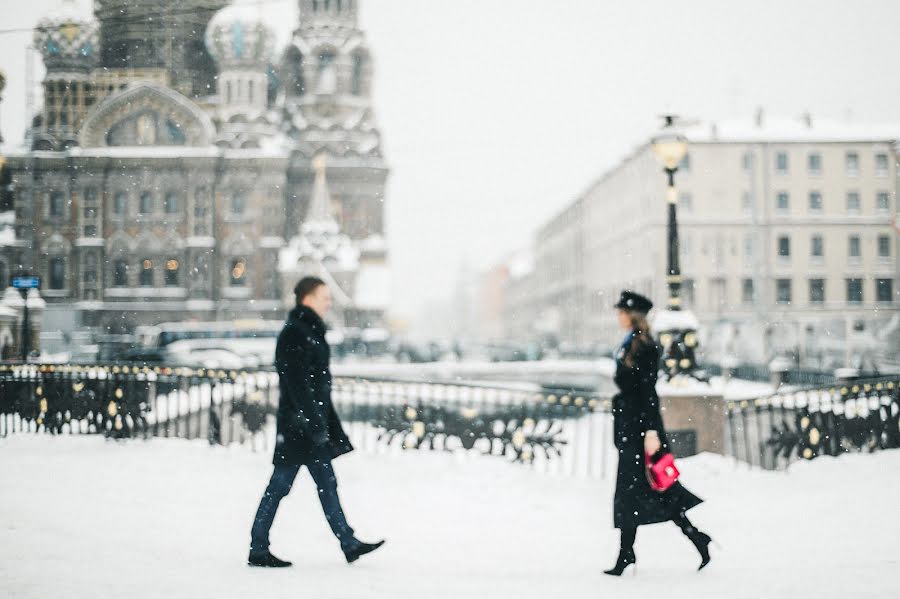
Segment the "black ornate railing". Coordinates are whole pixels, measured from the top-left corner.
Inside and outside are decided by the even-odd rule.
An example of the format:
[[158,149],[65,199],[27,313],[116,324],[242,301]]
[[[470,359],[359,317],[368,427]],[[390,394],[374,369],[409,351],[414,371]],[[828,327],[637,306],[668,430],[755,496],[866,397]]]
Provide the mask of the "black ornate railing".
[[825,455],[836,456],[850,452],[866,452],[900,447],[900,382],[895,377],[854,382],[845,386],[799,390],[751,400],[733,402],[727,406],[729,453],[742,461],[769,469],[778,469],[798,459],[812,459]]
[[[60,434],[99,434],[118,439],[159,436],[209,440],[211,444],[250,443],[256,448],[268,445],[278,401],[278,377],[272,370],[232,371],[128,365],[52,365],[0,364],[0,437],[24,432]],[[563,389],[534,391],[522,388],[469,384],[451,384],[340,378],[334,380],[333,401],[356,445],[369,452],[389,447],[404,450],[462,451],[505,457],[510,461],[538,465],[547,470],[606,474],[608,457],[609,397]]]

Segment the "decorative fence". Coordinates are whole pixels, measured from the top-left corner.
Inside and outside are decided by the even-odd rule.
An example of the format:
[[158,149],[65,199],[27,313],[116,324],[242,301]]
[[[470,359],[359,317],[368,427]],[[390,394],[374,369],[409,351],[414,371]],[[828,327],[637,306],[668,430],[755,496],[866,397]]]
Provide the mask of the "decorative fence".
[[[368,452],[416,450],[459,451],[496,456],[551,472],[605,476],[612,464],[610,398],[561,390],[528,391],[521,388],[458,384],[421,383],[336,378],[334,382],[333,401],[356,447]],[[272,371],[233,371],[117,365],[0,365],[0,437],[24,432],[59,434],[101,434],[115,439],[161,437],[206,439],[213,444],[250,443],[255,449],[269,447],[278,400],[278,376]]]
[[811,459],[824,455],[836,456],[849,452],[871,452],[876,450],[900,447],[900,381],[885,378],[857,382],[841,387],[810,389],[778,394],[769,397],[731,403],[727,408],[729,453],[742,461],[768,469],[781,469],[797,459]]
[[[521,387],[338,378],[334,380],[333,400],[355,445],[365,452],[404,451],[452,451],[500,457],[547,472],[604,477],[615,469],[615,453],[612,446],[609,396],[562,390],[531,391]],[[0,437],[22,433],[97,434],[116,439],[162,437],[208,440],[212,444],[248,443],[256,450],[271,448],[279,392],[277,375],[271,371],[233,371],[117,365],[62,365],[0,364]],[[751,465],[778,470],[799,459],[900,447],[900,380],[882,379],[858,382],[844,387],[802,390],[727,404],[725,449],[728,454]],[[677,455],[687,455],[691,431],[669,431]]]

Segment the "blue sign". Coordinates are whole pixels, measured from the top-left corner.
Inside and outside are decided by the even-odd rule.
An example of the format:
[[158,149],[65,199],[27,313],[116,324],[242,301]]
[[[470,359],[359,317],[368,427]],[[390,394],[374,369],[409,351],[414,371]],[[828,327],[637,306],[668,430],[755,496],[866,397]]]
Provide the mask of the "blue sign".
[[26,289],[39,288],[40,284],[40,277],[14,277],[12,281],[13,287],[19,289]]

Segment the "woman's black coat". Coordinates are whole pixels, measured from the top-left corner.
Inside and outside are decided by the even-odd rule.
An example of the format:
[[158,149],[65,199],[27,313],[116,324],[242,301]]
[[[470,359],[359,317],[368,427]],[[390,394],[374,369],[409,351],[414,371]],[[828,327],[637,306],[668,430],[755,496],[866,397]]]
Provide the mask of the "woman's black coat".
[[280,396],[277,417],[277,435],[273,463],[277,465],[304,465],[319,460],[329,460],[354,450],[334,409],[331,399],[332,378],[329,367],[330,350],[325,337],[326,327],[321,318],[312,310],[304,306],[298,306],[290,312],[286,323],[278,338],[275,359],[275,365],[280,381]]
[[[639,525],[667,521],[703,502],[677,482],[665,492],[660,493],[651,488],[646,476],[643,444],[645,433],[650,429],[658,432],[663,451],[668,451],[668,443],[660,411],[660,404],[656,389],[660,349],[654,342],[628,339],[618,352],[615,382],[620,391],[614,398],[613,403],[615,445],[618,451],[617,481],[614,499],[614,524],[616,528],[631,528]],[[625,358],[632,345],[637,343],[630,367]]]

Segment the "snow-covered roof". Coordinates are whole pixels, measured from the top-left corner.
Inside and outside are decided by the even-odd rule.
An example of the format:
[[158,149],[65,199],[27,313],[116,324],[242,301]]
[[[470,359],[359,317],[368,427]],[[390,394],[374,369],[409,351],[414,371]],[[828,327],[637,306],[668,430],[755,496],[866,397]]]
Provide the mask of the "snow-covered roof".
[[900,123],[867,123],[843,121],[804,116],[799,118],[771,118],[763,116],[759,121],[752,119],[709,121],[685,126],[680,128],[690,143],[726,143],[749,142],[794,143],[859,142],[891,142],[900,139]]

